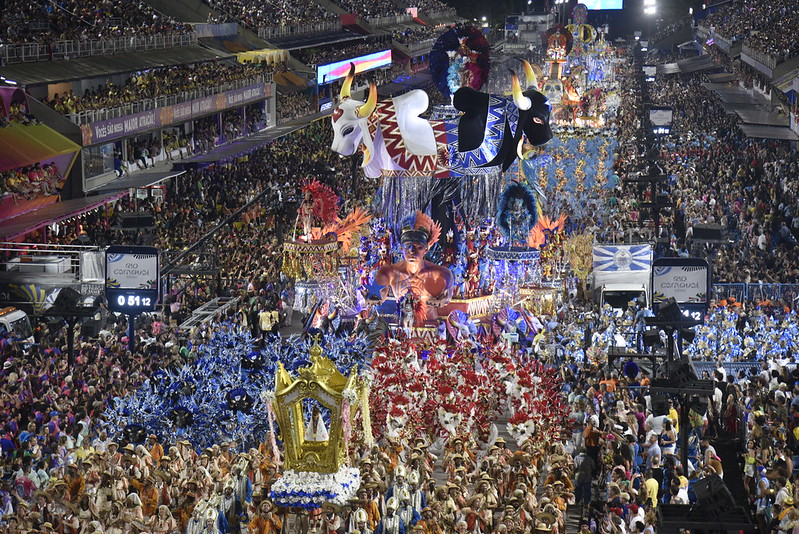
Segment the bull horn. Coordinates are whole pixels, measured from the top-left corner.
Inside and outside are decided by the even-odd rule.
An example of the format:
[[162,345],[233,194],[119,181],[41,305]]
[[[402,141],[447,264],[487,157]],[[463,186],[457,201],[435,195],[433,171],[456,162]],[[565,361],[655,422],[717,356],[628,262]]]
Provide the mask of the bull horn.
[[343,83],[340,92],[340,101],[346,98],[350,98],[351,85],[354,79],[355,73],[355,64],[350,62],[350,70]]
[[366,101],[363,105],[356,108],[356,113],[359,118],[365,118],[370,116],[374,111],[376,106],[377,98],[377,89],[375,83],[371,83],[368,97]]
[[531,65],[526,59],[520,59],[524,67],[525,74],[527,87],[531,86],[537,88],[538,86],[538,82],[536,74]]
[[512,73],[512,90],[513,100],[516,105],[520,110],[525,111],[531,108],[532,104],[531,100],[527,97],[523,95],[518,77],[515,72],[511,71]]

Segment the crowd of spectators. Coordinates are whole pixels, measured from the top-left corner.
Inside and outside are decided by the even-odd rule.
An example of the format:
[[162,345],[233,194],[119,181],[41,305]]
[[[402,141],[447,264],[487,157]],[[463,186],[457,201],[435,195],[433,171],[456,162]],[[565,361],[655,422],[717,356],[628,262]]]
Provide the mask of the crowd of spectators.
[[789,2],[779,2],[769,6],[766,16],[768,20],[759,31],[744,39],[744,43],[758,51],[764,53],[780,62],[790,59],[799,51],[799,39],[795,34],[795,29],[799,24],[799,14],[796,13],[795,6]]
[[391,0],[337,0],[336,3],[348,13],[355,14],[362,18],[375,18],[402,15],[405,15],[405,10]]
[[270,0],[266,2],[247,0],[203,0],[213,9],[225,15],[222,20],[239,22],[250,28],[271,27],[287,27],[326,22],[333,22],[338,19],[338,15],[325,9],[320,5],[314,2],[297,2],[293,0]]
[[694,226],[698,224],[720,224],[735,242],[731,245],[708,251],[718,268],[714,274],[715,280],[726,282],[796,282],[799,273],[795,272],[796,237],[799,233],[799,188],[795,176],[799,161],[786,141],[748,139],[737,127],[738,117],[726,113],[712,93],[701,86],[703,75],[693,74],[656,82],[652,92],[653,102],[667,103],[675,107],[675,127],[681,133],[663,147],[661,154],[665,162],[665,169],[673,178],[672,194],[676,203],[675,238],[690,249]]
[[[662,172],[669,176],[669,185],[675,206],[674,211],[662,214],[662,223],[670,229],[671,244],[668,253],[672,255],[701,255],[714,261],[714,281],[733,283],[796,283],[799,275],[792,259],[796,253],[796,237],[799,233],[799,200],[794,174],[799,161],[786,141],[749,139],[738,129],[738,116],[727,114],[714,94],[702,86],[704,75],[695,73],[658,78],[649,88],[652,102],[674,107],[674,135],[661,139],[655,151]],[[614,223],[619,230],[624,223],[629,227],[639,227],[650,211],[638,209],[638,201],[648,201],[648,192],[642,196],[635,186],[620,184],[613,200],[621,205],[621,216]],[[703,224],[720,225],[730,240],[729,245],[696,243],[693,238],[694,226]],[[640,169],[640,149],[634,146],[626,158],[619,158],[616,165],[620,176]],[[641,126],[633,119],[626,128],[632,130]],[[656,57],[652,61],[667,61],[672,58]]]
[[61,0],[57,2],[11,0],[5,3],[2,13],[2,24],[0,28],[0,43],[49,43],[61,40],[76,40],[83,41],[128,36],[194,33],[191,24],[180,23],[160,13],[145,3],[134,0]]
[[[201,171],[190,171],[170,181],[164,201],[120,201],[112,213],[117,214],[143,210],[155,214],[155,233],[147,232],[134,235],[118,229],[111,215],[109,223],[104,222],[109,213],[89,214],[80,227],[71,228],[49,241],[67,244],[80,243],[108,244],[113,243],[135,243],[143,239],[162,250],[179,251],[193,243],[248,202],[265,187],[271,190],[267,202],[248,211],[224,232],[217,234],[205,249],[213,252],[198,253],[185,261],[190,264],[203,265],[216,261],[226,286],[217,290],[235,292],[263,274],[269,281],[278,280],[279,245],[293,226],[296,195],[299,184],[307,178],[316,177],[327,181],[337,190],[357,190],[365,203],[370,197],[369,188],[375,186],[369,181],[353,181],[350,162],[337,157],[329,148],[333,136],[327,121],[319,121],[289,136],[275,141],[235,163],[215,166]],[[214,292],[206,288],[199,304],[212,297]],[[349,201],[348,210],[356,207]]]
[[392,32],[392,39],[397,42],[407,45],[421,42],[433,39],[437,39],[440,35],[444,33],[445,29],[437,26],[419,26],[419,27],[396,29]]
[[650,39],[650,42],[656,43],[665,37],[669,36],[686,27],[692,25],[693,21],[693,17],[690,14],[670,22],[661,24]]
[[52,161],[48,163],[37,163],[33,165],[0,172],[0,198],[9,195],[17,195],[29,200],[34,198],[58,195],[63,184],[63,179],[57,167]]
[[[748,310],[730,299],[711,303],[713,336],[732,328],[744,338],[763,326],[791,335],[772,341],[781,347],[779,356],[753,363],[753,369],[729,373],[719,352],[712,394],[705,410],[693,405],[685,422],[678,399],[672,398],[661,413],[647,390],[651,376],[637,366],[619,373],[607,367],[600,348],[607,338],[625,337],[641,311],[631,307],[619,317],[579,299],[563,303],[556,313],[541,317],[539,333],[515,358],[534,358],[559,370],[568,407],[568,430],[540,449],[495,438],[483,444],[470,437],[451,436],[439,450],[418,435],[383,441],[370,448],[353,441],[350,456],[361,469],[363,483],[347,506],[307,510],[276,508],[267,495],[280,467],[266,435],[260,447],[243,451],[232,441],[197,452],[187,440],[164,444],[153,434],[137,445],[125,433],[110,437],[103,428],[103,410],[114,397],[124,397],[155,372],[193,359],[196,349],[220,330],[243,329],[262,334],[274,330],[287,287],[279,275],[279,246],[293,228],[299,183],[307,177],[320,177],[354,201],[368,203],[375,186],[329,149],[332,132],[323,120],[230,164],[189,172],[170,181],[164,202],[118,202],[115,211],[150,210],[157,220],[153,243],[163,250],[181,251],[266,188],[272,189],[267,202],[248,211],[188,259],[200,267],[217,264],[225,288],[181,279],[167,294],[163,313],[139,320],[134,353],[127,352],[126,319],[109,315],[100,321],[98,335],[79,341],[75,361],[66,360],[64,326],[39,325],[30,347],[6,334],[0,341],[4,433],[0,439],[3,455],[2,520],[10,530],[87,534],[251,532],[400,533],[566,533],[570,506],[576,511],[580,532],[654,534],[658,505],[696,503],[695,483],[706,476],[719,475],[731,484],[741,478],[761,531],[790,531],[799,525],[799,485],[793,469],[799,454],[799,377],[794,371],[799,325],[787,302]],[[658,79],[651,90],[652,102],[675,106],[678,136],[664,142],[654,154],[669,176],[674,201],[674,248],[689,244],[691,224],[722,221],[737,239],[732,246],[711,250],[716,279],[738,281],[749,267],[752,280],[787,281],[798,275],[795,245],[784,235],[782,223],[799,221],[797,158],[784,143],[746,140],[710,93],[701,89],[702,74],[681,74],[672,79]],[[645,97],[633,80],[640,77],[641,61],[622,61],[616,74],[626,90],[614,124],[619,136],[618,174],[637,171]],[[191,309],[217,293],[240,294],[240,306],[189,333],[176,328]],[[99,213],[58,239],[102,244],[136,242],[136,238],[107,224]],[[740,460],[723,452],[715,439],[737,437],[746,449]],[[618,216],[627,216],[633,208],[622,184],[616,193]],[[683,424],[690,425],[687,443],[678,436]],[[680,460],[687,449],[688,465]]]
[[703,24],[714,28],[715,32],[733,42],[743,40],[745,44],[780,61],[788,59],[794,55],[799,48],[799,41],[793,30],[798,23],[795,5],[789,0],[770,2],[766,0],[747,0],[733,2],[719,7],[704,20]]
[[277,117],[278,124],[283,124],[314,113],[315,98],[313,94],[309,94],[306,90],[292,93],[278,93],[277,101],[278,119]]
[[31,125],[39,124],[37,118],[28,112],[27,105],[13,100],[9,105],[7,114],[1,117],[0,118],[0,128],[8,126],[12,124]]
[[418,7],[419,11],[425,14],[449,11],[453,11],[452,7],[448,5],[444,1],[438,0],[424,0],[416,1],[404,0],[403,3],[410,7]]
[[752,30],[758,30],[766,23],[762,16],[755,17],[755,13],[760,14],[760,9],[765,7],[767,3],[761,0],[742,0],[730,4],[719,6],[705,18],[703,25],[714,28],[715,32],[734,42],[747,37]]
[[60,113],[67,114],[88,110],[97,110],[117,107],[140,101],[154,98],[201,91],[211,86],[219,86],[279,71],[285,68],[285,64],[222,62],[216,60],[197,64],[186,64],[154,69],[131,74],[122,86],[112,83],[102,84],[93,89],[86,89],[82,95],[76,94],[71,90],[64,94],[55,93],[51,100],[45,102]]

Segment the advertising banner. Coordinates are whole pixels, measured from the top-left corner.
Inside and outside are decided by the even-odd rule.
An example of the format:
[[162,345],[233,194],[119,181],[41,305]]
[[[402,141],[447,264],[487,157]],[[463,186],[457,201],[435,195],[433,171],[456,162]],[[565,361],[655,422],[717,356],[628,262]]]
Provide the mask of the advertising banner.
[[155,109],[121,117],[92,123],[81,127],[83,136],[84,145],[95,144],[153,129],[161,126],[161,109]]
[[215,112],[271,97],[272,93],[272,84],[260,84],[233,90],[147,111],[113,119],[81,125],[84,146],[101,143],[161,127],[183,122]]
[[656,265],[653,269],[653,302],[658,303],[673,297],[679,303],[706,303],[708,298],[708,266],[688,265]]

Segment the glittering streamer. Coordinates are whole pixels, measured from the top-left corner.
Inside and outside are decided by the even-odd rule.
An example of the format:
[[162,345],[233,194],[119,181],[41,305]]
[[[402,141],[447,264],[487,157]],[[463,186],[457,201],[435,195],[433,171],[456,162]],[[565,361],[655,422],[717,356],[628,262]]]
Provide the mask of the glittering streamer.
[[361,413],[364,437],[364,442],[367,447],[371,447],[374,442],[370,412],[369,397],[370,393],[370,389],[368,384],[364,382],[361,386],[360,393],[361,409]]
[[492,174],[467,176],[461,179],[460,190],[460,206],[464,213],[465,217],[471,220],[479,220],[488,217],[493,217],[496,212],[497,201],[502,189],[502,173],[497,172]]
[[403,217],[418,210],[425,211],[430,198],[434,182],[433,177],[406,177],[384,176],[381,190],[382,194],[382,206],[383,216],[387,225],[396,230],[400,228],[401,222]]
[[279,449],[276,441],[275,434],[274,424],[275,420],[275,414],[273,410],[273,406],[271,401],[267,401],[267,415],[270,432],[270,444],[272,448],[273,454],[275,460],[275,464],[278,465],[281,463]]
[[453,187],[450,183],[430,177],[406,177],[384,176],[381,191],[382,216],[388,226],[396,231],[400,229],[402,218],[418,210],[428,212],[430,200],[435,196],[441,197],[443,204],[447,205],[453,201],[460,205],[465,217],[471,220],[476,220],[492,217],[496,211],[497,200],[502,189],[502,172],[487,174],[465,176],[457,181],[457,187]]
[[342,425],[344,445],[344,449],[347,455],[347,462],[349,462],[349,443],[351,439],[352,431],[351,416],[350,401],[345,397],[342,401],[341,411],[342,417]]

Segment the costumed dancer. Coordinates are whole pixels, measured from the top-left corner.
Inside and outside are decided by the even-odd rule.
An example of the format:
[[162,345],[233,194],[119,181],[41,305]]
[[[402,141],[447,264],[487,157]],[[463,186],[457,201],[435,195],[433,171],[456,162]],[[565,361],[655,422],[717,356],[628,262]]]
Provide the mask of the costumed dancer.
[[381,520],[376,529],[376,534],[405,534],[405,528],[401,517],[396,512],[398,505],[397,499],[393,497],[386,502],[386,515]]
[[408,489],[403,489],[400,493],[400,507],[397,513],[399,514],[403,522],[404,527],[407,532],[409,532],[421,518],[419,510],[415,509],[411,502],[411,496]]
[[259,506],[258,513],[250,522],[248,526],[249,534],[275,534],[281,531],[282,523],[280,516],[276,514],[277,508],[270,500],[264,500]]

